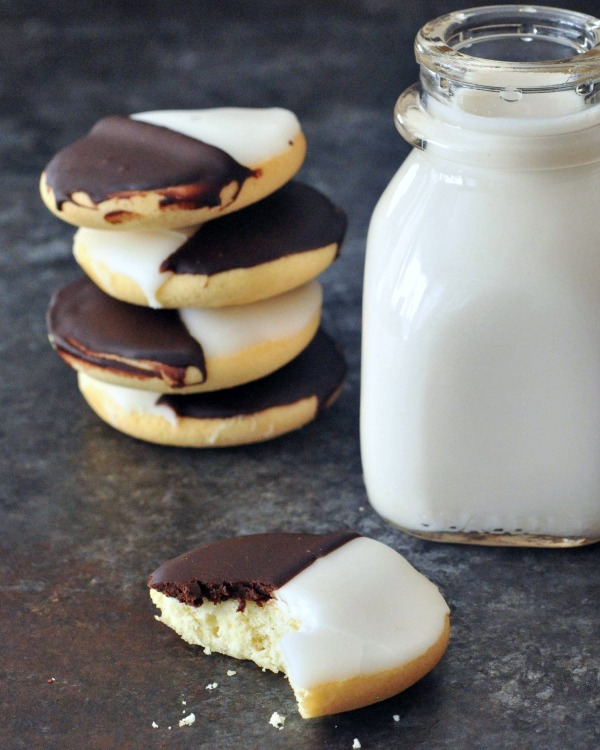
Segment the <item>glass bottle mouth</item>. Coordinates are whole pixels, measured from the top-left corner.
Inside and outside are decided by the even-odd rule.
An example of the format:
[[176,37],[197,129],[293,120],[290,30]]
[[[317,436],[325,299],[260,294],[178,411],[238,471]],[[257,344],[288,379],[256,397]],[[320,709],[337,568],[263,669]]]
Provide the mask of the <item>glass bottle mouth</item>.
[[592,86],[600,80],[600,20],[578,12],[536,5],[496,5],[449,13],[426,24],[418,33],[415,43],[416,61],[430,73],[451,82],[498,90],[516,87],[523,92],[528,91],[573,88],[581,85]]
[[534,5],[494,5],[453,12],[427,23],[417,34],[414,53],[420,66],[420,81],[401,95],[395,106],[395,124],[402,136],[412,145],[466,163],[539,169],[588,164],[600,160],[600,19],[573,11]]

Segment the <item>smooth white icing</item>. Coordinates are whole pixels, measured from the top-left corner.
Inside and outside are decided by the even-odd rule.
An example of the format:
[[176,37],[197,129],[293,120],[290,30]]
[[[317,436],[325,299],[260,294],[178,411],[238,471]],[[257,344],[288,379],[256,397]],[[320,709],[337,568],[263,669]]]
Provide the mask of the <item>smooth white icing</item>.
[[244,348],[270,341],[287,338],[301,332],[322,307],[322,288],[318,281],[314,280],[302,286],[274,297],[245,305],[216,308],[182,308],[179,312],[181,319],[192,337],[200,343],[206,357],[215,357],[226,356]]
[[281,153],[289,148],[290,143],[300,131],[300,125],[296,117],[291,111],[281,108],[247,108],[226,107],[200,110],[169,110],[144,112],[131,115],[133,119],[168,128],[216,147],[226,152],[239,163],[248,167],[252,167]]
[[74,237],[74,251],[77,255],[78,248],[83,246],[91,263],[101,263],[111,272],[128,277],[138,285],[145,295],[150,307],[157,308],[163,307],[156,298],[157,291],[173,272],[160,272],[161,263],[186,242],[189,237],[197,231],[197,226],[175,230],[160,230],[116,232],[86,228],[79,228]]
[[81,372],[78,375],[81,389],[84,390],[86,386],[92,387],[96,390],[101,392],[105,398],[104,404],[107,414],[107,421],[112,422],[118,421],[111,411],[115,406],[124,412],[148,416],[154,415],[165,419],[175,428],[178,423],[178,417],[172,408],[166,405],[157,403],[161,395],[149,391],[101,382]]
[[275,592],[279,605],[286,608],[292,618],[301,622],[300,630],[286,634],[280,643],[290,681],[296,687],[309,688],[318,684],[374,673],[399,666],[421,655],[440,638],[449,609],[438,588],[394,550],[380,542],[360,536],[319,559]]

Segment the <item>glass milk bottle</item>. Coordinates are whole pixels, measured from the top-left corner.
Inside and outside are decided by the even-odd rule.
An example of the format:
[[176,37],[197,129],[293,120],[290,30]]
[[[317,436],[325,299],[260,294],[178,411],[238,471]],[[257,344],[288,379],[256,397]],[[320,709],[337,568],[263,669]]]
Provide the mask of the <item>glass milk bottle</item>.
[[364,290],[361,404],[361,449],[367,493],[374,508],[395,526],[418,536],[440,541],[543,546],[574,546],[600,540],[600,37],[600,20],[566,10],[517,5],[487,7],[452,13],[425,25],[415,40],[421,81],[399,97],[395,112],[397,129],[414,147],[378,202],[369,229]]

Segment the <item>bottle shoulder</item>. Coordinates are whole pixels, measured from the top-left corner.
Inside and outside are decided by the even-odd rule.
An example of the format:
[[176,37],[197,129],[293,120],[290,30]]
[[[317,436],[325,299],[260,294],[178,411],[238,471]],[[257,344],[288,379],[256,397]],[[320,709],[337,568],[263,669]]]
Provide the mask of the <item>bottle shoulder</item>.
[[600,104],[595,104],[587,109],[570,115],[551,117],[524,119],[478,115],[452,109],[423,94],[419,84],[415,84],[400,96],[395,107],[395,124],[401,135],[414,147],[460,164],[503,169],[533,169],[540,170],[566,168],[600,161]]

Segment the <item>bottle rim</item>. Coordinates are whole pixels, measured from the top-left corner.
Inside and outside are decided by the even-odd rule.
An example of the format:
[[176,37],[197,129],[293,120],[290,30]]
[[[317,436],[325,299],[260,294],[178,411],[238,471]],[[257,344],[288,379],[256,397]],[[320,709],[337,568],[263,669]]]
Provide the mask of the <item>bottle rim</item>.
[[[545,91],[575,87],[584,83],[592,85],[600,79],[600,19],[580,12],[540,5],[492,5],[451,12],[427,23],[418,32],[415,42],[415,56],[420,65],[443,79],[478,88],[501,91],[507,84],[511,86],[518,75],[520,91]],[[530,55],[533,59],[499,59],[477,53],[477,49],[499,40]],[[546,59],[536,57],[536,48],[554,49],[556,54]]]

